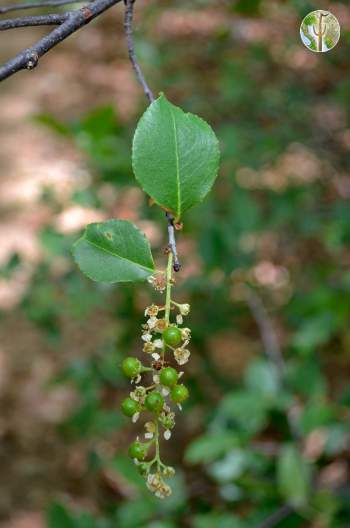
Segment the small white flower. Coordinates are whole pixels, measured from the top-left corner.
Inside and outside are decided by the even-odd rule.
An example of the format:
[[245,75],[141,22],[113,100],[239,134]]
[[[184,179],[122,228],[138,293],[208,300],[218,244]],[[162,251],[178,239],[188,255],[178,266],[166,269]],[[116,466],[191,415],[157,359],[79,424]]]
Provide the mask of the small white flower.
[[187,363],[189,359],[190,355],[189,349],[188,351],[187,349],[180,347],[182,348],[177,348],[174,352],[174,357],[176,361],[179,365],[183,365]]
[[175,469],[173,467],[169,466],[163,469],[163,475],[166,477],[173,477],[175,474]]
[[146,333],[142,335],[142,340],[146,342],[150,342],[152,339],[152,335],[148,333]]
[[135,384],[138,384],[141,380],[141,376],[139,373],[135,379]]
[[182,304],[178,305],[178,307],[180,311],[181,315],[186,316],[189,314],[190,310],[190,305],[186,303],[187,304]]
[[156,375],[153,375],[153,381],[157,386],[160,382],[160,379],[158,374],[154,374]]
[[178,314],[176,317],[176,321],[178,325],[182,325],[183,323],[183,318],[181,314]]
[[182,339],[186,340],[189,340],[191,337],[191,330],[188,328],[183,328],[181,329]]
[[153,341],[153,345],[157,348],[158,348],[162,349],[163,347],[163,341],[161,339],[157,339]]
[[148,433],[155,433],[156,429],[156,426],[154,422],[149,422],[151,421],[147,422],[144,425],[145,428]]
[[157,361],[158,360],[160,359],[160,355],[157,353],[152,353],[152,355],[153,359]]
[[135,423],[137,422],[140,416],[140,412],[136,412],[132,417],[132,422]]
[[158,321],[157,317],[151,316],[153,317],[150,317],[147,321],[148,326],[150,330],[151,330],[156,327]]
[[152,432],[148,432],[144,434],[145,439],[152,439],[154,435],[153,434]]
[[159,306],[152,304],[146,308],[144,313],[145,317],[147,316],[152,317],[156,317],[158,314],[159,310]]
[[168,428],[164,433],[164,435],[163,435],[165,439],[165,440],[169,440],[171,436],[171,432]]
[[167,396],[169,395],[170,391],[168,388],[164,387],[163,387],[161,391],[162,395],[166,397]]
[[166,275],[163,273],[158,273],[158,274],[148,277],[147,281],[158,291],[162,292],[165,290],[167,282]]
[[143,351],[148,354],[153,353],[155,349],[154,345],[150,340],[149,342],[145,342],[143,346]]
[[149,490],[155,494],[158,498],[162,498],[162,499],[170,495],[171,493],[171,489],[164,481],[159,473],[158,472],[154,474],[149,474],[146,481],[146,484]]

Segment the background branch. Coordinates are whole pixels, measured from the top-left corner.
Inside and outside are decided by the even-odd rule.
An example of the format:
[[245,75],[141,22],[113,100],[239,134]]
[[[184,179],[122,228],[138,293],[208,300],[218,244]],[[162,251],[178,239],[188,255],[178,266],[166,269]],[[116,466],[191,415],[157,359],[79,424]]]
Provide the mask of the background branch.
[[0,14],[4,14],[12,11],[29,9],[47,7],[55,7],[67,5],[77,3],[83,3],[87,0],[43,0],[41,3],[40,1],[29,3],[30,2],[23,3],[13,4],[9,6],[0,6]]
[[[251,288],[246,285],[244,291],[245,299],[250,309],[252,315],[259,329],[261,338],[263,345],[265,354],[272,364],[274,364],[277,370],[279,381],[281,386],[286,386],[285,373],[285,365],[278,338],[271,320],[267,311],[259,295]],[[287,420],[292,437],[297,441],[299,440],[300,436],[298,427],[292,407],[287,410]]]
[[48,25],[59,25],[63,23],[67,18],[70,14],[50,14],[48,15],[40,15],[36,16],[20,17],[12,19],[0,20],[0,30],[14,29],[21,27],[37,26]]
[[269,517],[258,526],[258,528],[273,528],[276,526],[278,526],[281,521],[287,517],[292,513],[293,513],[293,508],[288,504],[284,504]]
[[59,26],[38,41],[32,46],[23,50],[5,64],[0,67],[0,81],[5,79],[17,72],[24,69],[32,69],[38,64],[39,58],[45,54],[56,45],[64,40],[73,33],[107,10],[122,0],[93,0],[87,5],[77,10],[71,11],[65,14],[66,18]]
[[127,44],[129,57],[137,78],[142,87],[144,92],[148,99],[151,104],[155,100],[154,96],[144,76],[140,66],[137,60],[135,51],[134,47],[133,36],[133,27],[132,29],[134,6],[135,0],[124,0],[125,6],[124,27],[127,40]]
[[[124,0],[125,6],[124,25],[127,42],[128,53],[130,61],[135,72],[137,78],[142,87],[144,92],[150,103],[152,103],[155,99],[154,95],[147,82],[140,66],[137,60],[134,44],[133,35],[133,24],[134,6],[135,0]],[[168,224],[168,246],[173,255],[173,268],[175,272],[179,271],[181,267],[178,256],[175,235],[174,218],[170,213],[166,213]]]

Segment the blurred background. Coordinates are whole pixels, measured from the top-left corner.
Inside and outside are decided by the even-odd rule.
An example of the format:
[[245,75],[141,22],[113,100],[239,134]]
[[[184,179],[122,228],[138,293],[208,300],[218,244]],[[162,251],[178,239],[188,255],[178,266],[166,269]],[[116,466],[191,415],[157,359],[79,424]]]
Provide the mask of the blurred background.
[[[167,229],[161,212],[152,207],[134,181],[130,163],[132,134],[146,103],[127,58],[120,4],[45,56],[33,72],[22,72],[1,84],[0,155],[0,408],[0,528],[220,528],[283,527],[342,528],[350,525],[349,447],[350,443],[350,327],[349,322],[350,270],[350,184],[349,163],[350,141],[350,13],[348,0],[327,2],[257,0],[137,0],[135,34],[138,57],[154,92],[164,91],[171,101],[209,121],[220,139],[222,154],[221,172],[210,198],[186,215],[184,229],[177,238],[183,267],[177,281],[177,298],[193,307],[187,323],[193,329],[192,356],[185,375],[192,394],[170,441],[163,445],[164,459],[177,468],[173,497],[162,502],[150,495],[126,454],[126,447],[138,430],[119,414],[119,404],[129,387],[117,369],[124,355],[140,355],[140,330],[144,307],[156,299],[148,286],[101,286],[88,280],[75,268],[70,251],[86,223],[113,217],[130,219],[148,234],[161,264]],[[330,10],[340,21],[342,32],[338,46],[329,53],[315,54],[304,47],[298,34],[302,18],[317,7]],[[46,32],[36,27],[1,34],[0,56],[3,61]]]

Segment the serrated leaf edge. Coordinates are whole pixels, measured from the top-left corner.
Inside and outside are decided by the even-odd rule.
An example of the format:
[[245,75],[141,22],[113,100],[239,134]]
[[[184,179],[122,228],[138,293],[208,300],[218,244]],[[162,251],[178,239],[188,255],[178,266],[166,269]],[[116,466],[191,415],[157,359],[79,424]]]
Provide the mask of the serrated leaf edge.
[[[176,107],[183,113],[186,118],[193,116],[194,117],[206,125],[210,130],[215,138],[217,162],[218,167],[216,171],[215,176],[212,183],[205,194],[199,199],[194,201],[192,205],[187,209],[189,209],[193,206],[202,202],[212,189],[219,173],[219,164],[221,152],[220,151],[220,143],[212,127],[207,121],[196,114],[190,112],[186,112],[180,107],[170,102],[166,97],[162,91],[158,98],[153,102],[155,103],[164,97],[169,104]],[[133,173],[136,180],[144,191],[153,201],[156,204],[161,208],[175,214],[175,221],[178,222],[182,216],[182,212],[178,209],[181,207],[181,201],[179,198],[178,201],[177,212],[167,208],[147,192],[137,177],[134,167],[134,157],[135,139],[140,122],[144,119],[146,113],[149,109],[151,105],[150,105],[141,117],[138,123],[134,136],[132,146],[132,159]],[[178,197],[182,196],[181,195],[179,173],[178,169],[177,172]],[[176,129],[176,125],[173,113],[171,110],[175,131]],[[176,144],[176,153],[177,151],[177,142]]]

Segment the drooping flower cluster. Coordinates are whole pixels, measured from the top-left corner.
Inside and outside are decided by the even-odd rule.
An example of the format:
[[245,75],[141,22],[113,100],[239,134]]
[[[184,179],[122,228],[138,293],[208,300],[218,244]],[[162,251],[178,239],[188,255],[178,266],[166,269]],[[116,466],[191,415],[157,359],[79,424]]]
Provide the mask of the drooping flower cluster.
[[[150,366],[143,365],[140,360],[135,357],[129,357],[123,360],[122,370],[135,386],[128,397],[121,403],[122,412],[136,422],[143,411],[151,413],[151,419],[144,424],[144,440],[137,439],[129,447],[129,454],[146,480],[147,488],[159,498],[165,498],[171,494],[171,488],[163,479],[173,476],[176,472],[173,468],[162,463],[160,456],[160,450],[159,441],[161,432],[165,440],[169,440],[175,425],[175,411],[177,406],[181,411],[181,405],[189,396],[188,389],[180,382],[183,372],[178,372],[175,367],[183,365],[188,362],[190,355],[188,348],[191,336],[190,328],[182,327],[184,317],[190,313],[190,304],[179,304],[171,299],[171,288],[174,282],[169,271],[172,267],[168,265],[168,274],[160,274],[151,277],[149,281],[157,291],[166,291],[166,301],[164,306],[152,304],[145,309],[146,322],[142,326],[142,333],[143,351],[150,360]],[[148,378],[150,385],[145,385],[140,383],[142,378]],[[151,452],[150,460],[145,459]]]

